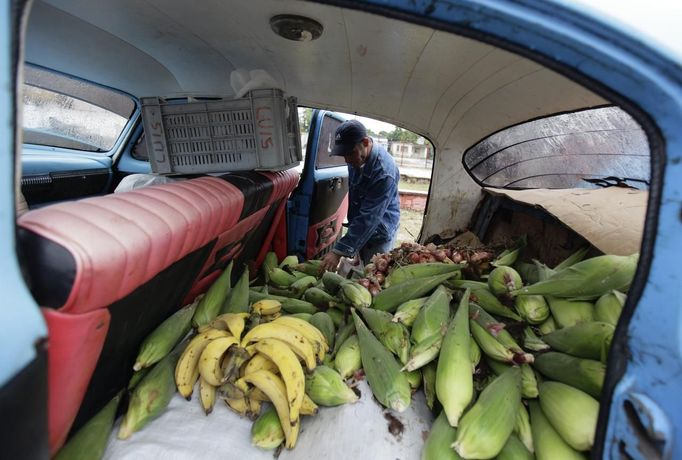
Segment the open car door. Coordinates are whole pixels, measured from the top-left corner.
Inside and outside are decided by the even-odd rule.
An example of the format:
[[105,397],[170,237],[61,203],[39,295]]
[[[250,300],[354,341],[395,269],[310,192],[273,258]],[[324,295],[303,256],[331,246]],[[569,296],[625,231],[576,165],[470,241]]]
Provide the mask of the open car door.
[[330,251],[334,243],[341,234],[341,230],[348,208],[348,168],[343,158],[330,156],[336,129],[344,120],[340,115],[327,111],[315,110],[312,115],[302,176],[298,186],[292,194],[288,204],[288,254],[295,254],[304,259],[313,259],[318,258]]

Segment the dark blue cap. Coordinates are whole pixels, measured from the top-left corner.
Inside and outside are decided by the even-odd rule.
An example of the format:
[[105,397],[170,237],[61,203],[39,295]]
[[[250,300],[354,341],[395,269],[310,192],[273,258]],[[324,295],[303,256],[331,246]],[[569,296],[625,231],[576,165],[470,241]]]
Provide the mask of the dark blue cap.
[[336,131],[334,145],[332,149],[331,155],[342,156],[349,155],[354,147],[367,136],[367,131],[364,125],[360,122],[356,120],[348,120],[339,125]]

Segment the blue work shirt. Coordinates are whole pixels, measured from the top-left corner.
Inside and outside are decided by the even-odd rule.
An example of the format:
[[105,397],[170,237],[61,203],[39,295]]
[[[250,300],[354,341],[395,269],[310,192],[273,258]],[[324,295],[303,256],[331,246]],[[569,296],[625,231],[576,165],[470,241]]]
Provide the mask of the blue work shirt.
[[365,164],[360,168],[355,168],[349,165],[349,202],[348,217],[349,225],[347,233],[334,245],[334,252],[347,257],[354,257],[367,244],[378,245],[393,241],[398,230],[400,217],[400,204],[398,190],[400,176],[398,168],[392,156],[381,146],[373,140],[371,152]]

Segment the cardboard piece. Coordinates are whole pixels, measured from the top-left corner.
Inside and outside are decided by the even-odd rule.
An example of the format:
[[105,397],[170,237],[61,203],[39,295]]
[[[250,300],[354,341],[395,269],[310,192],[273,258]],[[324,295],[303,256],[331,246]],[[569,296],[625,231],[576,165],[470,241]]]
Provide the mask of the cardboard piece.
[[493,195],[505,196],[514,201],[543,209],[580,235],[605,254],[629,255],[640,250],[649,191],[642,191],[620,187],[610,187],[599,189],[565,189],[555,190],[545,189],[523,190],[509,190],[484,188],[484,191]]

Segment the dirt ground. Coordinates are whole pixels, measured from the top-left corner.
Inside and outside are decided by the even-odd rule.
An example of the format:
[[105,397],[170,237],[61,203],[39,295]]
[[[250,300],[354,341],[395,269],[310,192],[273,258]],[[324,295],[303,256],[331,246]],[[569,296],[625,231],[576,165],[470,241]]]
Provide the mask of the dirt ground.
[[405,210],[401,210],[400,222],[400,226],[396,242],[396,246],[405,241],[416,241],[419,235],[421,229],[423,218],[423,214],[420,212]]

